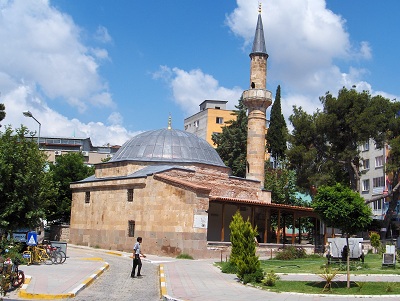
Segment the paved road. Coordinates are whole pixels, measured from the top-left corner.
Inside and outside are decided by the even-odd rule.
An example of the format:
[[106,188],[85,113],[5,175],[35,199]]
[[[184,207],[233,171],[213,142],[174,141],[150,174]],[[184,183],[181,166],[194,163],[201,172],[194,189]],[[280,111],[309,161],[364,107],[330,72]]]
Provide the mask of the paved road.
[[[130,275],[132,267],[132,259],[128,257],[112,255],[93,249],[75,249],[72,251],[81,253],[80,255],[88,258],[93,257],[99,257],[109,263],[109,268],[102,273],[93,283],[78,293],[78,295],[72,299],[58,299],[61,300],[91,301],[111,300],[126,301],[136,300],[151,301],[159,301],[161,297],[160,295],[159,276],[159,265],[143,261],[142,274],[145,275],[141,278],[131,278]],[[5,301],[24,300],[29,300],[18,297],[17,292],[13,291],[4,298]],[[57,266],[47,266],[55,268]],[[46,266],[41,267],[46,269]]]
[[142,273],[144,277],[140,278],[131,278],[130,275],[132,267],[132,259],[124,257],[104,254],[102,256],[105,261],[109,263],[109,268],[92,284],[87,288],[80,292],[73,300],[80,301],[88,301],[109,300],[128,301],[136,300],[151,301],[160,300],[160,295],[158,269],[158,265],[156,265],[143,261]]
[[[69,292],[71,287],[75,287],[106,262],[109,266],[92,284],[80,291],[74,299],[78,301],[119,300],[160,301],[160,280],[165,279],[164,285],[161,285],[165,300],[216,301],[239,301],[243,300],[260,301],[268,300],[272,301],[291,300],[306,301],[310,300],[341,301],[364,299],[373,300],[400,300],[400,296],[353,296],[309,295],[284,293],[275,293],[264,291],[239,283],[235,275],[221,273],[213,264],[213,260],[179,260],[149,255],[143,262],[143,278],[130,279],[130,274],[132,266],[132,260],[126,252],[113,252],[88,248],[80,248],[75,246],[70,249],[70,257],[65,264],[58,266],[24,266],[28,275],[33,275],[26,292],[43,294]],[[369,275],[357,281],[400,281],[400,275],[385,276],[381,275]],[[312,279],[315,275],[288,274],[282,276],[282,280]],[[10,301],[25,300],[17,296],[16,292],[12,292],[3,299]],[[159,263],[163,267],[159,276]]]

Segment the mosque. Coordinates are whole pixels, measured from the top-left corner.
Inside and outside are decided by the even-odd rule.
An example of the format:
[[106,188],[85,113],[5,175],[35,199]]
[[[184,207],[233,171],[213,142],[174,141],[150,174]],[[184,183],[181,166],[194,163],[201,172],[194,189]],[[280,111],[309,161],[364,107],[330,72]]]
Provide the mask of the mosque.
[[[95,175],[71,184],[72,196],[70,231],[69,243],[118,250],[130,251],[138,236],[143,237],[143,248],[145,253],[173,256],[183,253],[199,258],[215,256],[219,246],[229,245],[230,237],[229,225],[234,214],[239,210],[245,220],[249,219],[254,226],[259,230],[261,243],[281,243],[279,234],[284,226],[280,224],[281,216],[290,216],[294,223],[300,224],[302,217],[315,217],[315,234],[319,234],[320,223],[312,209],[278,204],[274,204],[271,199],[271,192],[263,189],[264,183],[266,111],[271,104],[271,92],[266,89],[266,75],[268,55],[266,51],[261,14],[260,10],[250,60],[250,88],[242,93],[243,100],[248,110],[247,162],[246,178],[239,178],[231,175],[231,171],[223,162],[215,150],[204,140],[190,133],[172,128],[170,119],[167,128],[145,132],[132,138],[124,144],[108,162],[96,164]],[[290,243],[301,243],[301,236],[292,235]],[[278,221],[277,230],[273,229],[271,225],[272,217]]]

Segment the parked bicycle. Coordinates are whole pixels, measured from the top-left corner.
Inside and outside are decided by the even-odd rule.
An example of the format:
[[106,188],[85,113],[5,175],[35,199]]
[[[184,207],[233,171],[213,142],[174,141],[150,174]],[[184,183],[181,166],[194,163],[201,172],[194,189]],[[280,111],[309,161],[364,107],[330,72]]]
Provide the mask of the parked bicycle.
[[51,246],[53,245],[49,242],[45,241],[43,241],[42,245],[46,250],[46,251],[50,257],[54,258],[54,263],[60,264],[64,263],[66,259],[66,255],[65,252],[62,251],[60,247]]
[[23,252],[23,259],[24,257],[27,261],[28,266],[29,265],[33,263],[34,264],[39,264],[44,263],[48,265],[53,264],[53,262],[57,262],[55,257],[48,254],[45,248],[38,246],[28,246],[26,251]]

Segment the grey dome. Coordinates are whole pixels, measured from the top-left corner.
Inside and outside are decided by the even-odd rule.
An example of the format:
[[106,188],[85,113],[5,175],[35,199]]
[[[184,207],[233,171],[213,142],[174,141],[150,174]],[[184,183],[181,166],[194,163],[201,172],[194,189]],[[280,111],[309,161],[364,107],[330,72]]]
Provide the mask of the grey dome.
[[158,130],[148,131],[135,136],[125,143],[116,153],[109,162],[126,161],[142,161],[146,162],[150,161],[154,162],[171,163],[199,163],[226,167],[214,148],[210,146],[208,142],[188,132],[174,129],[160,129]]

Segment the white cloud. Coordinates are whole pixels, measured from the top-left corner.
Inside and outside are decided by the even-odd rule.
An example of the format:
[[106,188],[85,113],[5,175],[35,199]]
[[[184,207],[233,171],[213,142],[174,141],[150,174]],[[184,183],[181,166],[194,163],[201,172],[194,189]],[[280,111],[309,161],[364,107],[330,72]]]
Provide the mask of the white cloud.
[[227,88],[219,86],[218,81],[211,75],[203,73],[200,69],[185,71],[178,68],[170,68],[166,66],[160,66],[160,70],[153,74],[153,78],[158,79],[162,79],[166,81],[172,90],[174,100],[185,112],[185,113],[190,115],[197,112],[199,104],[205,100],[227,100],[228,102],[229,109],[234,109],[234,105],[236,105],[243,91],[240,87]]
[[130,132],[121,125],[122,121],[120,114],[116,112],[112,113],[108,119],[109,125],[98,122],[94,122],[84,123],[75,118],[69,119],[61,114],[53,110],[42,100],[36,95],[32,94],[33,89],[28,85],[21,85],[1,97],[1,102],[5,104],[6,110],[6,118],[2,121],[2,125],[12,125],[15,129],[22,124],[27,127],[31,131],[38,131],[38,123],[31,118],[25,117],[22,112],[29,110],[32,114],[41,124],[41,136],[69,137],[90,137],[94,145],[103,145],[108,143],[121,145],[139,132]]
[[[82,43],[81,30],[70,17],[51,6],[49,0],[15,0],[13,1],[0,1],[0,39],[2,43],[0,50],[0,101],[6,105],[6,118],[2,121],[2,125],[11,125],[14,129],[23,124],[33,131],[38,131],[38,124],[31,118],[24,117],[22,113],[28,109],[41,124],[41,136],[82,137],[91,137],[93,145],[114,144],[121,144],[137,133],[130,132],[121,126],[121,117],[116,113],[111,114],[107,124],[92,122],[85,123],[75,119],[70,119],[51,108],[47,103],[63,102],[73,107],[80,113],[99,107],[115,109],[116,106],[108,89],[108,84],[98,74],[99,60],[109,60],[107,49],[88,47]],[[95,35],[97,39],[103,43],[111,43],[112,39],[105,27],[100,26]]]
[[[351,63],[351,59],[371,59],[372,52],[368,42],[362,42],[358,48],[353,46],[345,26],[346,21],[340,16],[327,9],[325,0],[276,0],[274,1],[262,1],[262,15],[267,51],[269,55],[268,64],[268,81],[272,79],[281,84],[282,92],[290,106],[282,105],[289,108],[284,116],[288,116],[291,112],[292,104],[298,105],[313,111],[320,106],[319,97],[329,90],[334,94],[343,86],[350,87],[360,81],[366,71],[350,66],[348,70],[341,70],[339,66],[335,65],[335,61],[344,60]],[[257,15],[257,1],[237,0],[237,7],[226,19],[226,23],[234,34],[244,39],[244,48],[253,41]]]
[[[98,66],[97,58],[103,59],[108,57],[107,51],[100,49],[89,49],[80,42],[80,29],[69,16],[60,12],[50,5],[48,1],[15,0],[0,3],[1,16],[0,21],[0,39],[2,43],[0,50],[0,70],[8,75],[13,81],[18,82],[22,80],[33,83],[46,98],[53,99],[63,99],[73,106],[78,106],[80,110],[85,110],[88,105],[93,104],[93,100],[100,99],[102,105],[112,106],[113,100],[105,102],[103,97],[95,97],[104,94],[106,86],[98,73]],[[103,28],[103,36],[107,38],[107,31]],[[95,53],[94,57],[89,53]]]

